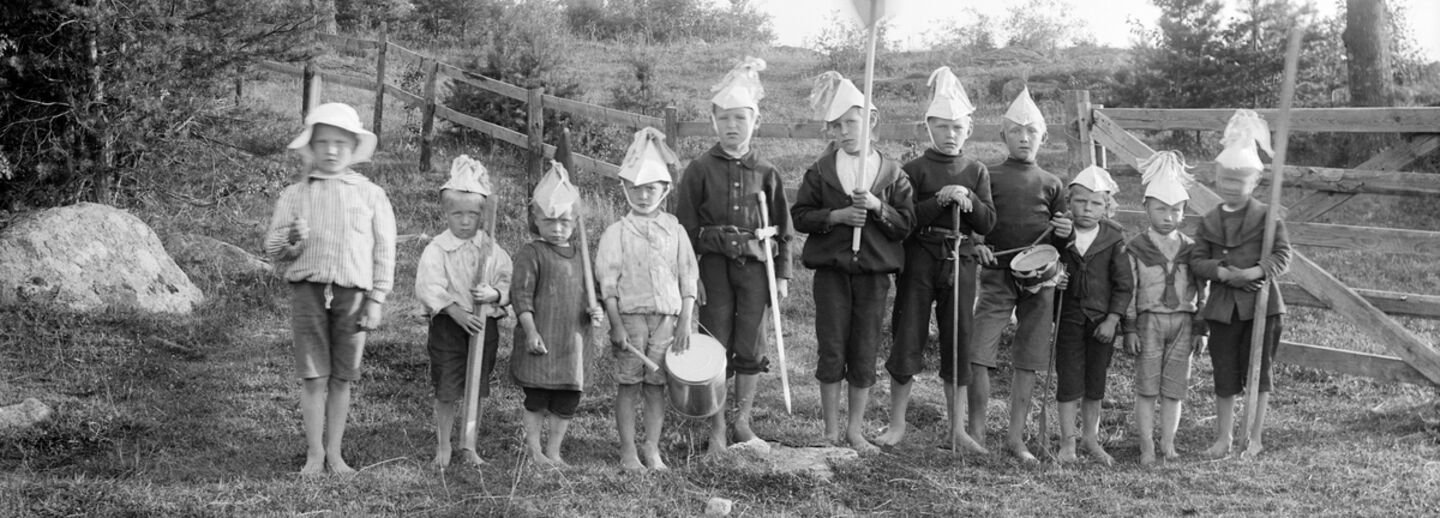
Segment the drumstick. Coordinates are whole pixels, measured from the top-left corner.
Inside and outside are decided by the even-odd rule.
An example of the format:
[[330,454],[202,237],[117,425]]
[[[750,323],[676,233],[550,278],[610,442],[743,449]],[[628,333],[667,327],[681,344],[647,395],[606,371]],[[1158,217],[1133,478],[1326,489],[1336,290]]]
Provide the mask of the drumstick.
[[1044,232],[1029,245],[1023,247],[1019,247],[992,253],[996,258],[1002,255],[1006,255],[1023,251],[1035,247],[1048,236],[1052,232],[1053,228],[1046,228]]
[[661,367],[645,355],[645,353],[627,341],[627,342],[622,345],[629,351],[641,359],[645,366],[653,371],[659,371]]
[[[787,414],[792,413],[791,393],[788,381],[788,373],[783,335],[781,327],[782,321],[776,284],[777,282],[771,244],[768,238],[761,240],[767,279],[771,310],[771,317],[774,327],[778,358],[780,362],[780,374],[782,385],[782,391],[786,408]],[[768,195],[762,190],[756,193],[759,201],[762,227],[770,227]]]

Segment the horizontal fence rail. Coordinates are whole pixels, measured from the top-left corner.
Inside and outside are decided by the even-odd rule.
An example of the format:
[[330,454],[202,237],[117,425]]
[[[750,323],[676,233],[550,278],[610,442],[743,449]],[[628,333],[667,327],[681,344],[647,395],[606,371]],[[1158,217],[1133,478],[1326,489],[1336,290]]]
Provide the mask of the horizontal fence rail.
[[[1408,108],[1296,108],[1291,111],[1290,130],[1298,132],[1385,133],[1440,133],[1440,108]],[[1234,113],[1234,109],[1162,109],[1140,108],[1101,108],[1096,111],[1102,113],[1124,128],[1132,130],[1200,130],[1223,131],[1229,119]],[[1278,109],[1257,109],[1256,112],[1274,128],[1277,123]]]

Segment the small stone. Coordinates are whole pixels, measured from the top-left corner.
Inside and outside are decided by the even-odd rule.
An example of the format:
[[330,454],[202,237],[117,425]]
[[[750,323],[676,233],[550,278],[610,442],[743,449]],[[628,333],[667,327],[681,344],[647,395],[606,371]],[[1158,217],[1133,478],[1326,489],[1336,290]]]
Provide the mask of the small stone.
[[32,427],[48,419],[53,413],[52,408],[35,398],[27,398],[21,403],[0,408],[0,429],[7,430],[19,430]]
[[705,512],[705,516],[710,517],[719,517],[728,516],[731,512],[733,508],[733,501],[728,499],[717,497],[712,497],[707,503]]

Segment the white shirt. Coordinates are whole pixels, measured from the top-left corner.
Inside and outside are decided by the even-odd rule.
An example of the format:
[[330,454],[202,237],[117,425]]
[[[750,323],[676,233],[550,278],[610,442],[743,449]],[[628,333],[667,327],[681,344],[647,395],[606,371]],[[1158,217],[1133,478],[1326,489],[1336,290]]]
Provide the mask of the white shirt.
[[836,151],[836,163],[837,175],[847,194],[853,193],[857,186],[861,186],[868,191],[879,175],[881,160],[877,152],[872,150],[866,165],[871,166],[863,183],[857,181],[857,173],[860,169],[860,156],[847,154],[843,149]]
[[[482,231],[471,238],[462,240],[447,230],[432,240],[423,251],[417,267],[415,286],[415,294],[430,316],[437,315],[452,303],[469,312],[473,312],[473,298],[470,292],[473,287],[482,284],[488,284],[499,292],[500,300],[487,306],[484,316],[498,318],[506,316],[505,306],[509,304],[509,293],[513,266],[510,256]],[[486,279],[479,281],[475,278],[478,272],[482,246],[489,246],[489,252],[486,264]]]
[[1089,229],[1081,229],[1077,227],[1074,229],[1075,233],[1075,246],[1077,250],[1082,256],[1086,254],[1089,248],[1098,235],[1101,226],[1097,225]]

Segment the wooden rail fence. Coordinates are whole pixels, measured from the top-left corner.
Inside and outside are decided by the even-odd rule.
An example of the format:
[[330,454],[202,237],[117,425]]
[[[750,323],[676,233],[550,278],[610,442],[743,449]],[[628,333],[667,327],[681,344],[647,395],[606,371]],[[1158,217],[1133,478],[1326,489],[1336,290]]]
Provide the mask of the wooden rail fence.
[[[271,62],[258,63],[258,68],[302,78],[305,90],[302,111],[313,105],[324,82],[375,92],[375,127],[378,135],[386,95],[422,112],[420,168],[429,170],[436,117],[529,151],[528,169],[532,180],[538,177],[544,158],[553,157],[555,147],[544,143],[544,110],[554,110],[630,129],[656,126],[672,138],[713,136],[710,121],[679,121],[675,107],[667,108],[664,118],[632,113],[546,94],[541,88],[527,89],[443,63],[390,42],[383,24],[378,40],[319,34],[320,40],[342,50],[375,53],[375,77],[362,77],[319,69],[309,62],[301,66]],[[1293,110],[1291,129],[1298,132],[1373,132],[1406,134],[1404,140],[1353,169],[1286,165],[1284,187],[1308,190],[1310,194],[1290,207],[1286,220],[1293,244],[1388,254],[1440,255],[1440,232],[1317,223],[1311,221],[1359,194],[1437,197],[1440,193],[1440,175],[1401,171],[1440,147],[1440,108],[1328,108]],[[1277,359],[1293,364],[1383,380],[1422,384],[1440,384],[1440,351],[1395,320],[1392,315],[1440,319],[1440,295],[1350,288],[1297,251],[1287,280],[1280,284],[1288,304],[1328,309],[1345,316],[1399,357],[1394,357],[1283,341]],[[1187,130],[1222,131],[1233,110],[1108,108],[1091,102],[1088,91],[1069,91],[1068,120],[1050,125],[1050,135],[1066,137],[1073,171],[1093,163],[1105,166],[1110,155],[1135,168],[1155,151],[1128,130]],[[457,82],[526,103],[527,131],[520,132],[458,111],[436,100],[439,81]],[[764,122],[756,129],[756,138],[824,139],[821,125],[810,121]],[[418,65],[424,76],[422,93],[410,92],[386,81],[387,59],[394,56]],[[875,134],[882,140],[925,142],[928,138],[922,123],[880,123]],[[1219,197],[1198,182],[1190,188],[1189,220],[1217,205]],[[619,166],[593,157],[576,155],[578,168],[613,178]],[[995,140],[1000,133],[998,125],[976,124],[973,140]],[[1133,229],[1144,226],[1142,211],[1124,210],[1118,216]],[[1204,162],[1195,169],[1202,176],[1215,166]],[[1255,110],[1268,120],[1276,117],[1276,110]]]

